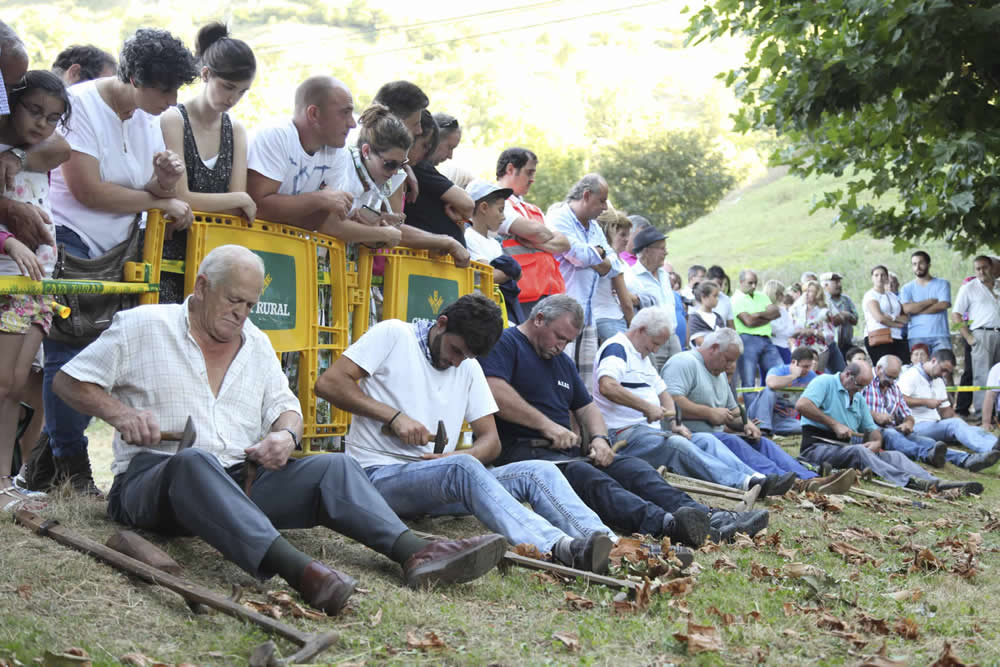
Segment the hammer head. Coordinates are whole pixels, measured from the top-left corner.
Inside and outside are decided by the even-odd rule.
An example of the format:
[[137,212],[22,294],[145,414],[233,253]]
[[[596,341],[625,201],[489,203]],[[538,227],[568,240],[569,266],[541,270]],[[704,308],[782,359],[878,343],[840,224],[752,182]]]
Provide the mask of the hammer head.
[[434,442],[434,453],[439,454],[444,453],[444,450],[448,442],[447,432],[443,420],[439,420]]
[[190,415],[186,421],[184,430],[181,438],[179,442],[178,451],[188,448],[195,442],[196,436],[196,431],[192,417]]

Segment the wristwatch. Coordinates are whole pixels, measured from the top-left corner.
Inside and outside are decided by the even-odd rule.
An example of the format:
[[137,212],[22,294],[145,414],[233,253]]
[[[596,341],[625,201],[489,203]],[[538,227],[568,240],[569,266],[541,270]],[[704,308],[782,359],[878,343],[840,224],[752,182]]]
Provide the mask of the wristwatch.
[[17,157],[20,163],[20,169],[22,170],[25,168],[27,159],[27,153],[23,149],[15,147],[10,148],[6,151]]
[[302,446],[301,442],[297,437],[295,433],[292,429],[286,428],[281,429],[286,431],[292,438],[294,445],[294,451],[302,451]]

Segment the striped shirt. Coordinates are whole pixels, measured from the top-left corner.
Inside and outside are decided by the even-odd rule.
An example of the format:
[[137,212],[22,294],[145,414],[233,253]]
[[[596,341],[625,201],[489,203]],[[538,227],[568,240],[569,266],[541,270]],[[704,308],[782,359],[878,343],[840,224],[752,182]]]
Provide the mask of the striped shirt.
[[597,352],[598,363],[593,376],[593,399],[601,412],[609,429],[619,429],[634,425],[647,423],[645,416],[635,409],[612,402],[601,394],[599,387],[600,378],[606,376],[611,377],[623,387],[648,403],[660,405],[659,395],[666,390],[666,384],[657,372],[648,357],[642,357],[633,345],[625,333],[618,333],[606,341]]
[[863,389],[862,394],[872,413],[881,412],[889,414],[893,419],[893,423],[898,425],[913,414],[906,403],[900,389],[895,381],[886,389],[882,388],[877,377]]

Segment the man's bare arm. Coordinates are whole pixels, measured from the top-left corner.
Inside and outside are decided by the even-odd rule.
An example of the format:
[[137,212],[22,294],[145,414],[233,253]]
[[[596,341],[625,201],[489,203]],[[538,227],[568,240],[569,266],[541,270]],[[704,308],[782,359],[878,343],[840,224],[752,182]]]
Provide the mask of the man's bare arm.
[[160,442],[160,430],[158,421],[153,412],[131,408],[112,396],[101,387],[93,383],[79,381],[60,370],[53,381],[53,391],[71,407],[80,413],[97,417],[108,423],[121,433],[126,442],[136,445],[150,446]]

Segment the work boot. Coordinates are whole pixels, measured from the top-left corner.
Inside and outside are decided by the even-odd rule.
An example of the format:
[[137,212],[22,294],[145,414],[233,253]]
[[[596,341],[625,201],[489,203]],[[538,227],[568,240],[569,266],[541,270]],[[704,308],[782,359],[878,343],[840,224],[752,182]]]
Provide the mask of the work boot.
[[906,488],[909,488],[921,491],[928,492],[933,489],[938,482],[937,480],[930,480],[914,477],[910,477],[908,482],[906,484]]
[[45,492],[51,489],[55,473],[55,466],[48,435],[43,431],[18,475],[15,483],[21,488],[33,491]]
[[[797,475],[793,472],[788,472],[782,475],[774,474],[770,474],[766,476],[762,483],[762,487],[760,497],[778,497],[782,496],[792,488],[797,479]],[[758,477],[755,481],[759,481]]]
[[694,561],[694,553],[690,548],[679,545],[671,545],[665,554],[659,544],[643,544],[642,548],[651,554],[661,556],[668,560],[673,556],[680,562],[682,570],[688,568]]
[[927,462],[931,467],[940,468],[944,466],[946,462],[946,456],[948,449],[947,444],[941,441],[937,441],[934,446],[934,447],[928,456]]
[[470,538],[433,542],[409,558],[403,566],[403,574],[406,585],[415,589],[425,588],[435,584],[461,583],[473,580],[485,574],[497,566],[502,559],[506,550],[506,541],[503,536],[495,534],[487,534]]
[[938,481],[936,485],[936,490],[940,492],[952,489],[960,489],[963,495],[981,495],[985,489],[981,483],[977,482]]
[[298,589],[303,599],[310,605],[325,612],[332,617],[338,614],[344,606],[356,587],[357,581],[348,575],[332,569],[319,561],[313,560],[306,568],[301,577]]
[[1000,460],[1000,451],[994,450],[982,453],[972,453],[967,456],[962,463],[962,467],[972,472],[978,472],[994,465]]
[[576,569],[602,574],[606,573],[608,569],[610,551],[613,547],[613,543],[608,535],[600,532],[594,532],[587,538],[577,538],[572,540],[569,545],[570,557],[565,564]]
[[94,482],[88,454],[84,453],[73,456],[60,457],[52,456],[55,467],[55,475],[53,481],[54,487],[68,482],[69,489],[76,494],[91,496],[104,500],[104,495]]
[[767,510],[758,510],[740,513],[718,509],[713,509],[710,518],[710,537],[717,542],[731,542],[737,533],[744,533],[752,537],[767,527],[769,520],[769,514]]
[[703,511],[692,507],[683,507],[665,517],[662,536],[669,537],[673,543],[680,543],[698,548],[703,544],[709,533],[709,515]]
[[857,471],[851,468],[839,472],[826,478],[815,478],[808,481],[816,484],[812,490],[818,493],[826,495],[835,494],[841,495],[847,493],[853,486],[857,479]]

